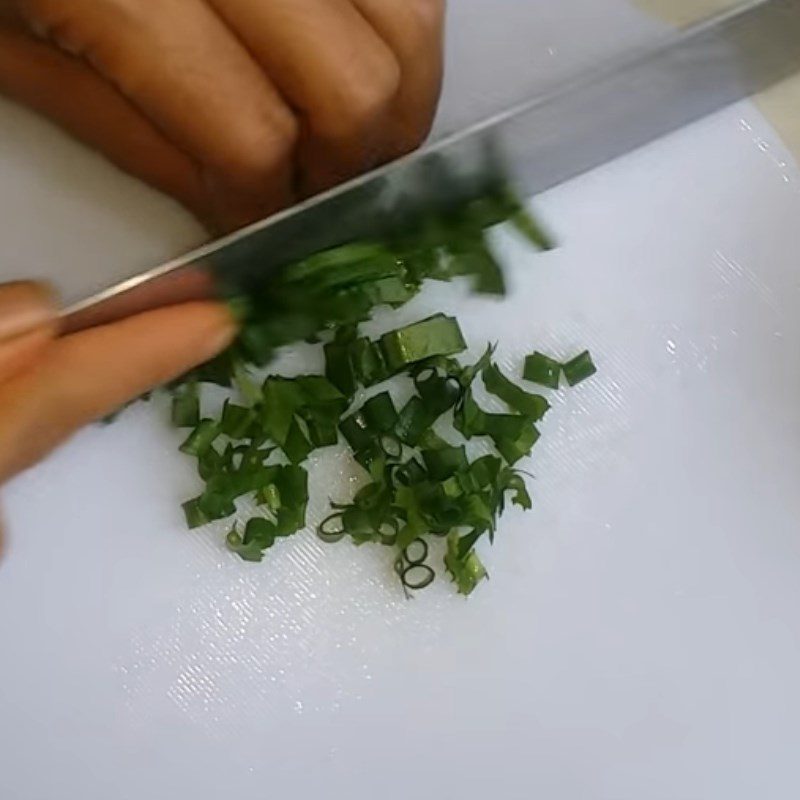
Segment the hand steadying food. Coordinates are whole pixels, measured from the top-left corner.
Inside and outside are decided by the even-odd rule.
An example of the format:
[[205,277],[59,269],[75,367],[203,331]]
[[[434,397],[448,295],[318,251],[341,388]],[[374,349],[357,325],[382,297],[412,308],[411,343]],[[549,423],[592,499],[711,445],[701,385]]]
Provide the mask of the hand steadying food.
[[159,0],[0,0],[0,91],[46,115],[128,171],[180,200],[209,226],[230,230],[415,148],[429,133],[441,84],[444,0]]

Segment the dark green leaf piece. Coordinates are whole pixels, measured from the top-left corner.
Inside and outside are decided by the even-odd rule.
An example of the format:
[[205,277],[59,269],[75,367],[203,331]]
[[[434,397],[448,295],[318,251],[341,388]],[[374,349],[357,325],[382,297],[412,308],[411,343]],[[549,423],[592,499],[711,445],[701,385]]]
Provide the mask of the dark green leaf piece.
[[487,577],[487,573],[481,561],[471,547],[464,553],[460,552],[460,539],[458,534],[454,532],[448,536],[447,551],[445,558],[445,565],[456,584],[459,593],[467,596],[471,594],[482,580]]
[[188,527],[192,529],[206,525],[211,521],[206,515],[200,506],[200,498],[196,498],[181,505],[185,516]]
[[183,452],[190,455],[199,456],[210,447],[220,434],[220,430],[218,425],[213,419],[203,419],[199,423],[188,437],[179,448]]
[[361,412],[368,427],[374,432],[385,433],[394,430],[396,424],[398,420],[398,414],[394,404],[388,392],[384,392],[376,395],[364,403]]
[[402,442],[410,446],[416,446],[424,434],[432,425],[435,419],[422,399],[417,396],[413,396],[400,412],[396,426],[396,433]]
[[541,420],[550,408],[549,402],[540,395],[528,393],[519,387],[504,375],[496,365],[490,363],[482,372],[483,381],[487,391],[504,401],[510,408],[535,422]]
[[172,399],[171,418],[172,424],[178,428],[196,427],[200,421],[200,402],[197,382],[191,381],[176,392]]
[[563,365],[563,371],[568,384],[573,387],[596,374],[597,370],[589,351],[585,351],[575,358]]
[[381,337],[380,344],[387,366],[391,372],[396,372],[410,365],[434,356],[446,356],[456,354],[466,349],[466,344],[457,322],[454,318],[439,314],[427,319],[388,333]]
[[240,440],[246,438],[251,427],[256,418],[255,413],[250,409],[226,401],[223,408],[220,424],[221,432],[234,440]]
[[558,389],[562,366],[560,363],[539,352],[536,352],[526,358],[523,373],[523,377],[527,380],[552,389]]
[[430,477],[433,481],[443,482],[457,473],[469,470],[469,464],[464,446],[455,447],[445,447],[438,449],[423,451],[422,457]]

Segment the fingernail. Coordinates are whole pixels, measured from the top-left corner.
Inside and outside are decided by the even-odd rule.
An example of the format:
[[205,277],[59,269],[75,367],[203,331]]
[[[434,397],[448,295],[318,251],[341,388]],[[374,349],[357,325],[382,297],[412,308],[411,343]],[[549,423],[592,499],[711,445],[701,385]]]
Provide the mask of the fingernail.
[[56,304],[53,291],[47,284],[23,281],[0,284],[0,341],[24,335],[53,319],[56,314]]

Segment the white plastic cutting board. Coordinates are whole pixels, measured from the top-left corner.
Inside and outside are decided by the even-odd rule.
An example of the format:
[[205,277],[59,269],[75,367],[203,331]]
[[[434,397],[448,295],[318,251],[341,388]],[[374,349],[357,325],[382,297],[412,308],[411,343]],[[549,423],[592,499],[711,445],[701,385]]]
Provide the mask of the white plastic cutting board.
[[[164,423],[164,402],[132,408],[115,427],[86,430],[70,446],[5,490],[3,499],[11,530],[10,554],[0,567],[0,796],[3,800],[235,798],[598,798],[618,800],[793,798],[800,790],[796,753],[800,734],[800,363],[800,172],[757,110],[745,103],[537,199],[536,207],[562,242],[556,253],[535,256],[512,240],[501,241],[515,292],[503,303],[467,297],[452,286],[435,290],[376,329],[441,309],[458,315],[476,352],[489,339],[498,340],[504,365],[519,370],[521,354],[537,346],[560,357],[591,346],[602,372],[592,383],[558,396],[531,464],[535,512],[507,515],[494,549],[483,551],[493,579],[466,602],[441,581],[412,602],[402,600],[381,550],[323,546],[309,533],[276,547],[262,566],[247,566],[224,551],[219,531],[185,533],[178,504],[197,488],[192,466],[176,453],[177,438]],[[156,225],[165,206],[133,205],[134,187],[124,190],[140,217],[121,222],[120,210],[89,201],[123,185],[113,180],[87,189],[72,173],[60,221],[80,226],[64,260],[105,258],[142,256],[195,235],[191,227]],[[345,492],[351,474],[344,458],[331,451],[314,466],[317,492]],[[316,357],[298,350],[278,365],[287,372],[319,367]],[[63,173],[32,176],[29,198],[65,178]],[[7,218],[27,195],[0,185]],[[15,159],[3,150],[0,170],[20,187]],[[27,234],[41,236],[52,220],[44,206]],[[26,259],[19,234],[11,257]],[[312,523],[325,511],[319,500],[311,508]],[[3,108],[0,120],[20,119]]]

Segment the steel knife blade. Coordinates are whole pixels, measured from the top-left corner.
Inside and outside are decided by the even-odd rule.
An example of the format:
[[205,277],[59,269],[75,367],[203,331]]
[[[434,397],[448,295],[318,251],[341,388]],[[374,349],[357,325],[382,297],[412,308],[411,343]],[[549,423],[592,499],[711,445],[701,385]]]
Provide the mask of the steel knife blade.
[[384,235],[397,218],[407,219],[409,214],[441,211],[480,195],[501,177],[508,177],[524,197],[532,196],[663,136],[800,71],[800,0],[755,0],[620,59],[616,59],[547,94],[536,97],[344,185],[116,285],[67,309],[62,316],[63,330],[74,331],[175,302],[214,296],[223,275],[226,286],[242,287],[272,270],[327,248],[358,239]]

